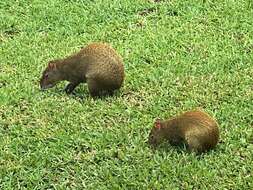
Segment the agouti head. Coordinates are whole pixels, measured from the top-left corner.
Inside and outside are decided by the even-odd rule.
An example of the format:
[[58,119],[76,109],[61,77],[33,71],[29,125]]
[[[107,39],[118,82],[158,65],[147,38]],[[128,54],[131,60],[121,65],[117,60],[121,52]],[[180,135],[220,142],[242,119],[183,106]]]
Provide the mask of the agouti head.
[[163,128],[162,121],[161,119],[156,119],[156,120],[152,129],[149,135],[148,142],[150,145],[154,145],[155,146],[159,144],[163,139],[164,132],[163,134],[162,130],[162,126]]
[[47,67],[43,72],[42,76],[40,80],[40,86],[42,90],[44,90],[52,87],[56,85],[61,79],[61,75],[59,71],[56,66],[56,63],[60,61],[58,60],[54,60],[49,62]]

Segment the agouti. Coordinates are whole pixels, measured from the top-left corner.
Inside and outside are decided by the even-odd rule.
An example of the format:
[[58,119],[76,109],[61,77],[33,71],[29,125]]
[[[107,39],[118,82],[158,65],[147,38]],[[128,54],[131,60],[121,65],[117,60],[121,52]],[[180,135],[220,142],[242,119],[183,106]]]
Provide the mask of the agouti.
[[185,144],[189,151],[192,151],[197,153],[201,153],[209,150],[213,148],[217,145],[219,138],[219,131],[217,122],[206,113],[201,111],[189,111],[171,119],[163,121],[159,119],[156,120],[154,126],[151,131],[149,136],[148,143],[154,146],[156,146],[163,141],[167,140],[170,144],[175,145]]
[[114,90],[118,89],[122,86],[124,78],[124,68],[122,59],[112,47],[107,44],[99,43],[92,43],[84,47],[79,52],[64,59],[60,59],[54,60],[49,62],[47,67],[44,71],[42,77],[40,81],[40,85],[42,90],[50,88],[56,85],[60,81],[66,80],[70,82],[65,89],[66,93],[72,93],[76,86],[82,83],[87,82],[89,93],[93,96],[99,96],[103,92],[110,94],[112,94]]

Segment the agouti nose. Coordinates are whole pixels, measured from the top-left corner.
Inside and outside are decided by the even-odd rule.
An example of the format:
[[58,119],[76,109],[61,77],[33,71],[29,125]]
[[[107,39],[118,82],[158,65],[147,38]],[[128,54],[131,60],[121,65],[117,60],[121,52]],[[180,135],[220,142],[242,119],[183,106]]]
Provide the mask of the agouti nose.
[[41,86],[40,89],[41,91],[45,91],[47,89]]
[[39,82],[40,90],[44,91],[42,90],[45,90],[41,82],[42,81]]
[[49,84],[45,85],[41,84],[40,87],[41,85],[41,90],[43,91],[50,88],[54,86],[53,84]]

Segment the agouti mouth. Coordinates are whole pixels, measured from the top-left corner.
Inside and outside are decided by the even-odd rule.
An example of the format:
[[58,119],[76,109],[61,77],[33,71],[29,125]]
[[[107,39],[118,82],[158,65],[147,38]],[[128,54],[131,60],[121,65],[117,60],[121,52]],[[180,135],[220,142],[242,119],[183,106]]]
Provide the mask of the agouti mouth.
[[55,85],[52,84],[48,84],[50,85],[42,86],[41,85],[41,90],[44,91],[48,89],[49,88],[53,87]]

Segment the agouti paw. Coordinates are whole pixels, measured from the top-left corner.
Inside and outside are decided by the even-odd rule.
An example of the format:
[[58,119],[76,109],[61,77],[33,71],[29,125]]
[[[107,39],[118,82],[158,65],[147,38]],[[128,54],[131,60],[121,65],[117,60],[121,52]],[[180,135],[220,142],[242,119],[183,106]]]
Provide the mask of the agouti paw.
[[73,91],[73,89],[68,85],[67,85],[64,90],[67,94],[71,94]]

